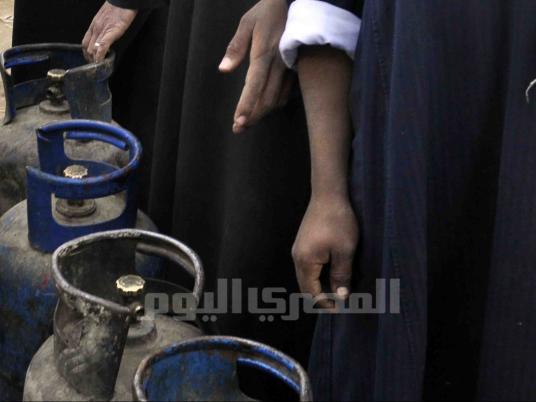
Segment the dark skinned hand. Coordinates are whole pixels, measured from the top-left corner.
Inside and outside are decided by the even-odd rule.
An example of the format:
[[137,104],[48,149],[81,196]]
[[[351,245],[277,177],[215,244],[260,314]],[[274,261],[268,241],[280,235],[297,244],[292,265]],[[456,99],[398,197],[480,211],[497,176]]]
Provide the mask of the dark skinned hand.
[[233,132],[240,133],[257,122],[263,117],[275,109],[284,106],[287,102],[294,77],[285,66],[280,56],[279,49],[279,42],[284,31],[287,17],[288,8],[286,0],[261,0],[243,16],[236,32],[219,67],[220,72],[229,73],[235,70],[244,60],[249,52],[249,66],[243,90],[234,115]]

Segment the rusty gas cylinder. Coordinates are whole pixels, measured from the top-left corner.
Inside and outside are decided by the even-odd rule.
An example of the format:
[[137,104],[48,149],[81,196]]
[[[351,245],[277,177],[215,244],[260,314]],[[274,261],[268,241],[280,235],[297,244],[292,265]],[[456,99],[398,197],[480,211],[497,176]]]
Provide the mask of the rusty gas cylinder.
[[[6,113],[0,129],[0,216],[12,206],[26,198],[26,166],[38,167],[35,134],[35,129],[50,122],[71,119],[88,119],[111,122],[111,95],[107,82],[113,71],[114,54],[110,53],[101,63],[87,63],[84,58],[81,46],[65,44],[38,44],[20,46],[9,49],[0,55],[0,72],[5,90],[6,104]],[[76,159],[93,159],[110,163],[119,166],[125,162],[125,157],[120,151],[101,142],[67,141],[66,146],[67,154]],[[16,82],[14,78],[30,68],[34,75],[23,74],[25,81]]]
[[[251,367],[279,381],[291,389],[296,394],[296,400],[305,401],[313,401],[309,378],[302,366],[293,359],[268,345],[241,338],[225,336],[205,336],[173,343],[147,356],[140,364],[136,372],[133,385],[135,400],[140,402],[159,401],[255,401],[241,390],[238,371],[238,365]],[[268,396],[270,401],[277,398]]]
[[[137,208],[137,172],[142,152],[140,143],[132,133],[107,123],[83,120],[68,120],[46,125],[37,130],[37,142],[40,169],[28,167],[27,175],[28,187],[28,199],[14,206],[0,218],[0,318],[0,390],[7,394],[21,396],[26,370],[34,353],[51,334],[51,321],[57,297],[51,276],[51,253],[65,242],[89,233],[122,228],[138,228],[157,231],[151,220]],[[107,143],[127,153],[128,161],[124,167],[119,168],[103,162],[70,159],[65,153],[65,143],[69,138],[97,143]],[[138,267],[143,275],[156,277],[160,269],[160,263],[154,258],[145,258],[139,255]]]
[[[201,262],[193,251],[177,240],[155,233],[131,229],[97,233],[68,242],[53,254],[52,271],[59,293],[59,300],[54,316],[54,336],[48,339],[34,356],[28,370],[24,390],[24,401],[92,401],[99,400],[128,401],[133,400],[133,381],[135,371],[143,358],[170,343],[202,335],[201,331],[195,326],[183,320],[157,311],[149,300],[151,295],[187,295],[192,302],[191,308],[195,310],[202,293],[204,277]],[[167,269],[182,269],[194,278],[193,290],[189,291],[177,284],[140,276],[135,266],[134,253],[136,251],[168,259]]]

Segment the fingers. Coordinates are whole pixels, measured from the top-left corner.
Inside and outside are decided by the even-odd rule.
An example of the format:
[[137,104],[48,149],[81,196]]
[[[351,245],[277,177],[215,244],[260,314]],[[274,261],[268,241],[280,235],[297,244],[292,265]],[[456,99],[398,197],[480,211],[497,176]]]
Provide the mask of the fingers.
[[87,47],[87,52],[89,56],[89,60],[92,62],[96,61],[95,60],[97,47],[96,49],[97,38],[98,38],[97,32],[94,32],[89,42],[88,49]]
[[243,18],[235,36],[229,45],[227,52],[219,67],[220,71],[227,72],[234,70],[244,60],[250,44],[250,63],[244,87],[234,115],[233,132],[238,133],[242,132],[248,127],[277,107],[282,86],[285,68],[279,57],[279,41],[284,30],[287,13],[287,6],[284,1],[273,1],[269,2],[258,2]]
[[307,294],[311,295],[316,305],[322,308],[331,309],[334,305],[332,301],[328,299],[323,292],[320,278],[324,264],[325,259],[319,258],[318,249],[305,246],[299,239],[299,234],[298,238],[292,249],[292,256],[294,261],[297,278],[301,292]]
[[276,108],[277,108],[284,80],[286,68],[282,62],[281,63],[273,62],[266,84],[249,118],[246,123],[246,127],[253,125]]
[[113,44],[122,36],[123,32],[118,30],[108,30],[99,33],[98,31],[90,27],[83,40],[82,44],[84,52],[84,55],[89,62],[101,62],[105,58]]
[[82,41],[82,45],[85,58],[90,62],[94,62],[94,55],[95,51],[94,46],[96,40],[99,34],[101,28],[101,20],[103,15],[104,5],[97,13],[94,17],[87,32],[86,33]]
[[333,304],[322,291],[322,287],[320,279],[320,275],[324,264],[309,263],[302,260],[296,259],[295,263],[298,282],[302,293],[308,294],[312,296],[318,306],[322,308],[332,308]]
[[106,42],[99,40],[95,43],[95,50],[96,48],[94,60],[96,62],[100,62],[104,59],[108,52],[111,45],[111,42]]
[[239,66],[246,56],[251,42],[254,26],[254,24],[250,18],[246,15],[241,20],[237,30],[234,36],[228,45],[226,53],[219,66],[219,70],[224,73],[229,73]]
[[105,32],[99,37],[95,43],[94,48],[95,46],[94,61],[97,62],[101,62],[107,55],[109,50],[113,43],[114,43],[122,36],[122,32],[115,30]]
[[94,57],[93,56],[93,46],[96,39],[97,32],[96,25],[98,20],[99,20],[102,13],[102,7],[97,13],[93,19],[82,41],[82,45],[84,56],[88,62],[93,62]]
[[284,79],[278,101],[277,108],[281,108],[287,105],[290,95],[292,89],[296,78],[295,75],[288,70],[286,70]]
[[322,264],[317,264],[297,261],[296,264],[296,269],[298,281],[302,292],[310,294],[314,297],[319,296],[322,292],[320,277],[320,273],[322,269]]
[[89,62],[93,62],[95,58],[95,43],[97,39],[97,35],[98,35],[94,25],[93,23],[92,26],[86,35],[89,37],[84,39],[86,43],[88,44],[84,45],[84,53],[86,58]]
[[[261,94],[248,118],[244,119],[236,120],[233,126],[234,133],[240,133],[257,122],[276,109],[283,107],[288,103],[289,96],[294,83],[295,78],[293,74],[289,72],[281,61],[273,64],[266,82],[265,86],[261,92]],[[235,115],[245,115],[246,112],[237,108]]]
[[111,46],[122,36],[124,32],[114,26],[110,28],[103,28],[99,22],[94,22],[90,28],[83,41],[83,46],[90,62],[101,62],[107,55]]
[[105,2],[93,20],[82,41],[84,56],[91,62],[100,62],[105,58],[111,46],[116,41],[123,35],[133,22],[137,14],[137,10],[124,9],[114,6],[109,3]]
[[91,24],[87,32],[86,32],[82,41],[82,47],[84,55],[87,61],[92,61],[92,58],[88,52],[89,44],[93,35],[93,24]]
[[345,299],[349,296],[352,276],[353,258],[354,253],[352,249],[347,251],[337,251],[332,257],[330,273],[330,284],[332,293],[336,294],[341,299]]
[[245,85],[236,109],[234,120],[233,131],[238,134],[244,130],[258,100],[259,100],[265,85],[270,71],[271,59],[270,55],[266,54],[253,60],[247,73],[246,78]]

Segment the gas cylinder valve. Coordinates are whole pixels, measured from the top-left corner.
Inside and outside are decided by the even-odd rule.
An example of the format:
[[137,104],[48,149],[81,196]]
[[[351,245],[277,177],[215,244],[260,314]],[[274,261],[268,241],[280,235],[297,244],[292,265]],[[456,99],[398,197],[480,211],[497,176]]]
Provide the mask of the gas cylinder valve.
[[141,276],[135,275],[124,275],[116,280],[116,287],[119,293],[123,298],[124,302],[128,305],[134,317],[138,322],[145,313],[145,309],[139,298],[142,296],[145,289],[145,280]]
[[[34,357],[27,371],[23,401],[134,401],[132,386],[135,372],[143,358],[175,342],[201,336],[200,329],[189,323],[152,309],[150,302],[145,307],[145,315],[141,301],[145,302],[144,293],[171,294],[190,292],[193,300],[199,300],[203,291],[204,276],[201,263],[195,252],[175,239],[152,232],[134,229],[124,229],[95,233],[69,241],[58,248],[52,257],[52,275],[59,294],[53,321],[54,335],[46,340]],[[137,262],[140,252],[147,257],[167,260],[166,268],[180,270],[194,279],[193,290],[186,289],[178,284],[150,277],[139,271]]]
[[55,114],[62,114],[69,111],[69,106],[64,93],[63,85],[65,76],[67,72],[63,69],[53,69],[48,71],[47,75],[47,79],[51,84],[48,88],[46,94],[46,100],[40,103],[40,107],[43,112]]
[[[61,199],[57,199],[56,204],[56,212],[67,218],[80,218],[87,217],[95,213],[97,206],[95,200],[91,199],[83,200]],[[66,179],[79,180],[86,178],[89,173],[87,167],[80,165],[71,165],[64,169],[63,174]]]
[[82,179],[88,176],[88,170],[85,166],[79,165],[71,165],[64,169],[64,175],[66,178],[77,179]]
[[[0,75],[3,82],[5,98],[5,117],[0,126],[0,216],[27,197],[26,166],[39,168],[40,164],[37,148],[35,130],[45,124],[73,119],[87,119],[108,122],[112,121],[111,109],[112,99],[109,87],[109,79],[113,71],[114,55],[112,50],[103,61],[98,63],[90,63],[85,59],[81,45],[55,43],[20,45],[0,53]],[[69,158],[78,161],[100,161],[115,166],[124,166],[128,160],[125,150],[94,139],[82,139],[78,137],[65,142],[65,151]],[[63,150],[59,150],[54,158],[62,158]],[[95,169],[89,164],[91,174],[96,175]],[[62,159],[62,169],[68,164]],[[51,173],[57,176],[58,170]],[[28,68],[33,72],[28,74]]]

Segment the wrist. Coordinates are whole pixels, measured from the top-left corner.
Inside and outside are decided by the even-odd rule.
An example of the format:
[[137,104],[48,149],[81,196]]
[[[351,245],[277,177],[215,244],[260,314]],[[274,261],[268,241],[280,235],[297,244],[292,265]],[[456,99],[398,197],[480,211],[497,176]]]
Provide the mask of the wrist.
[[332,205],[330,204],[337,205],[349,202],[349,194],[348,189],[346,184],[340,187],[335,187],[327,189],[312,189],[310,201],[315,204]]
[[[325,155],[321,158],[317,158],[312,162],[311,177],[311,195],[316,199],[337,200],[349,198],[349,187],[347,161],[349,156],[343,151],[336,153],[330,153]],[[330,163],[325,163],[326,159]]]

